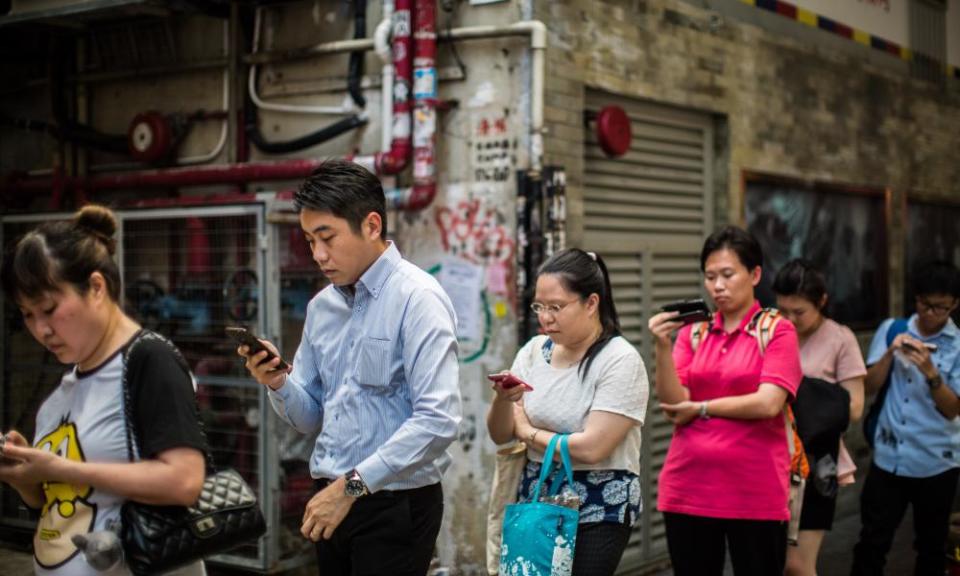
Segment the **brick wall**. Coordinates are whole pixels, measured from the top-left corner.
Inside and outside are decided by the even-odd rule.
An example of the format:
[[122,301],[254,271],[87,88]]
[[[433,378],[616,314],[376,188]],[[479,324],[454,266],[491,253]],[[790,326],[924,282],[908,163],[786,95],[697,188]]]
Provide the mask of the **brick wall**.
[[794,177],[893,189],[894,210],[889,231],[893,311],[902,303],[903,197],[906,191],[924,198],[960,201],[960,163],[955,161],[956,134],[960,121],[960,98],[886,66],[878,66],[868,48],[836,51],[827,33],[812,29],[799,39],[774,32],[777,26],[749,23],[678,0],[585,0],[557,1],[535,0],[535,16],[547,22],[550,30],[547,71],[547,161],[565,166],[569,177],[570,241],[581,240],[584,88],[589,87],[711,113],[717,115],[717,218],[721,221],[742,221],[741,173],[744,169]]

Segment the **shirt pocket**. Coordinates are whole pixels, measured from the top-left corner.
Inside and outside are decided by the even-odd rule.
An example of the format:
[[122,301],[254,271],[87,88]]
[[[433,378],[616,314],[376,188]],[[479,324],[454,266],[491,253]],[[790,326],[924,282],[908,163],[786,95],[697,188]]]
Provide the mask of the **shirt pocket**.
[[381,339],[366,337],[361,339],[355,372],[358,383],[364,386],[379,388],[384,388],[390,385],[391,381],[390,367],[392,358],[392,341],[387,339]]

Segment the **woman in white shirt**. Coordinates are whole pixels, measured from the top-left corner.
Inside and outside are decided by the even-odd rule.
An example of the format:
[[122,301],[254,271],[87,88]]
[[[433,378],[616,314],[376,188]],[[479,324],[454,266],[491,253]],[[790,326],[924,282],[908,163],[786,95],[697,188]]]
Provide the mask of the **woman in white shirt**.
[[526,442],[528,462],[518,487],[518,500],[528,501],[540,473],[544,449],[556,433],[569,433],[569,451],[574,465],[574,484],[571,488],[580,496],[580,514],[572,572],[578,576],[612,575],[626,547],[633,524],[639,520],[642,508],[639,477],[641,430],[648,402],[648,379],[642,359],[634,347],[622,337],[605,264],[599,256],[577,249],[567,249],[552,256],[540,267],[532,309],[537,315],[543,333],[531,339],[518,353],[509,372],[528,383],[534,390],[525,392],[522,386],[504,389],[499,382],[493,385],[496,394],[487,416],[488,432],[498,445],[517,439]]

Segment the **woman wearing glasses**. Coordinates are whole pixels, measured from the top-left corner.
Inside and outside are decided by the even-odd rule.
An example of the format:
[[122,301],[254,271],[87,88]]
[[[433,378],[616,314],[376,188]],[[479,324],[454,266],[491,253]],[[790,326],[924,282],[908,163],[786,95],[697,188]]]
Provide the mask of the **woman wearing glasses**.
[[495,443],[503,444],[515,439],[526,442],[528,462],[518,487],[518,500],[528,501],[540,472],[544,449],[555,433],[569,433],[569,450],[574,466],[574,485],[572,489],[580,496],[580,513],[572,573],[578,576],[612,575],[627,544],[632,526],[639,518],[641,510],[639,471],[641,434],[648,398],[648,382],[644,364],[636,349],[622,337],[605,264],[599,256],[576,249],[567,249],[552,256],[539,269],[533,308],[543,332],[529,341],[518,353],[509,372],[531,385],[532,392],[520,386],[504,389],[500,383],[493,384],[495,396],[487,416],[488,432]]

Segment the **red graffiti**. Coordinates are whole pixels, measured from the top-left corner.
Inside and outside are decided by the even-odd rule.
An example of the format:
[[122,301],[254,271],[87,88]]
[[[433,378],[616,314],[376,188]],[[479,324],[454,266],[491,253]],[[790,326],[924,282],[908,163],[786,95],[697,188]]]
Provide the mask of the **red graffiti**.
[[440,230],[444,250],[476,264],[487,264],[497,262],[512,263],[515,251],[515,242],[508,230],[502,222],[503,218],[495,208],[489,206],[483,207],[478,199],[459,202],[455,208],[444,206],[438,207],[435,212],[435,220]]

